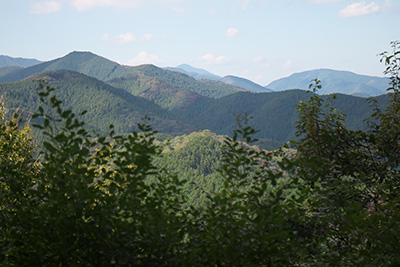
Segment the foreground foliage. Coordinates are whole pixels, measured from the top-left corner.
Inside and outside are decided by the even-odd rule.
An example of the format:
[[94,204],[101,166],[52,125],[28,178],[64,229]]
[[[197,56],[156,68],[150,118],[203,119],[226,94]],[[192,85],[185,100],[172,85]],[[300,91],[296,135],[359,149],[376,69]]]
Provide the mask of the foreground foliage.
[[178,266],[399,266],[400,200],[399,192],[400,178],[400,73],[400,43],[393,42],[393,53],[382,53],[382,59],[387,65],[386,73],[391,76],[390,103],[383,111],[374,102],[369,131],[355,131],[345,128],[344,115],[327,104],[315,93],[320,86],[318,81],[311,85],[313,91],[310,100],[298,104],[299,120],[297,126],[298,140],[295,153],[282,149],[273,153],[252,149],[247,145],[256,141],[251,136],[256,133],[247,123],[247,117],[238,117],[238,128],[232,138],[226,138],[219,172],[223,182],[217,191],[207,193],[207,206],[188,205],[183,189],[185,182],[167,169],[153,163],[156,157],[160,157],[161,151],[154,141],[154,132],[145,124],[140,125],[141,133],[134,132],[128,136],[115,136],[111,126],[108,136],[93,138],[83,127],[83,123],[70,111],[62,110],[60,101],[52,95],[52,88],[45,85],[39,93],[42,102],[50,111],[42,107],[36,117],[40,117],[43,123],[38,126],[47,138],[44,142],[39,165],[34,159],[28,128],[18,128],[18,116],[9,122],[2,117],[0,146],[0,262],[6,266],[40,265],[45,266],[107,266],[111,265]]

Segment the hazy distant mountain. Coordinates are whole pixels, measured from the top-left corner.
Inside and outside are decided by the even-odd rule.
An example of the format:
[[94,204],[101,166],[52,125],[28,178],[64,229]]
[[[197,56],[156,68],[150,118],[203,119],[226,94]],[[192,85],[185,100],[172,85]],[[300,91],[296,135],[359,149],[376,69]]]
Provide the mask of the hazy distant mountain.
[[166,69],[173,71],[181,72],[186,74],[194,78],[199,80],[200,79],[221,80],[223,78],[219,76],[211,73],[206,70],[200,68],[196,68],[191,66],[187,64],[182,64],[176,67],[167,67]]
[[230,75],[228,76],[223,77],[221,81],[226,83],[229,84],[241,87],[248,90],[252,92],[272,92],[272,90],[262,86],[247,79],[235,76]]
[[42,62],[35,59],[17,58],[15,58],[3,55],[0,55],[0,67],[12,66],[16,66],[23,67],[23,68],[28,67],[38,64]]
[[317,69],[293,74],[288,77],[276,80],[267,85],[266,87],[276,91],[291,89],[308,89],[309,85],[313,79],[317,79],[321,80],[322,89],[318,93],[322,94],[340,93],[360,96],[375,96],[385,94],[389,84],[389,78],[377,77],[356,74],[348,71],[341,71],[326,69]]
[[243,88],[252,92],[268,92],[273,91],[266,88],[247,79],[235,76],[230,75],[223,77],[218,76],[211,73],[203,69],[193,67],[187,64],[183,64],[174,68],[170,67],[166,68],[169,70],[180,72],[184,73],[199,80],[202,79],[206,79],[225,82],[224,83]]

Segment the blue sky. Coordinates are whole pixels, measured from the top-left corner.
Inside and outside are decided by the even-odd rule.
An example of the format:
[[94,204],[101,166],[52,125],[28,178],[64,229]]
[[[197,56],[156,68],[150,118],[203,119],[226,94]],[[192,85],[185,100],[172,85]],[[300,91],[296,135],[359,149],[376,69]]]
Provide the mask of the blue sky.
[[64,56],[72,51],[89,51],[125,65],[135,65],[150,63],[163,67],[174,66],[185,63],[199,68],[203,68],[217,75],[234,75],[250,79],[262,85],[266,85],[273,80],[287,76],[293,73],[312,69],[327,68],[352,71],[361,74],[381,76],[384,69],[377,54],[385,50],[390,50],[390,41],[400,40],[400,0],[205,0],[0,0],[0,32],[2,37],[0,43],[0,54],[15,57],[34,58],[45,61]]

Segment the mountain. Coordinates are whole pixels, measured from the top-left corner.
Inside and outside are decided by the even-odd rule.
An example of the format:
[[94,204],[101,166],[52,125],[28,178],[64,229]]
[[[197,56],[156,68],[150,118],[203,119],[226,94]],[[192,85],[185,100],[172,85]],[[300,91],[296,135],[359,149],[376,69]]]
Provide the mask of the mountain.
[[154,103],[146,99],[134,96],[125,90],[116,88],[96,79],[74,71],[46,71],[32,76],[20,81],[0,84],[2,91],[5,95],[6,99],[6,108],[13,110],[17,109],[27,112],[32,113],[37,111],[40,104],[36,89],[38,86],[38,80],[45,80],[49,86],[54,87],[56,96],[62,101],[64,108],[72,110],[76,113],[86,110],[88,111],[82,118],[88,123],[88,127],[103,132],[107,131],[109,125],[113,124],[117,133],[127,133],[136,129],[136,124],[142,122],[143,117],[148,116],[152,119],[151,123],[156,130],[174,135],[191,132],[197,128],[181,122],[178,116],[171,113],[163,109]]
[[0,67],[0,77],[8,74],[18,70],[23,69],[23,67],[17,66],[3,66],[5,67]]
[[228,75],[230,76],[226,76],[221,79],[222,82],[236,86],[246,89],[252,92],[272,92],[272,90],[262,86],[247,79],[239,77]]
[[[78,52],[74,51],[63,57],[49,61],[33,66],[15,71],[6,75],[0,77],[0,82],[11,82],[21,80],[35,74],[46,71],[67,70],[79,72],[91,77],[101,80],[112,78],[112,76],[116,71],[121,72],[123,71],[124,67],[116,63],[102,57],[96,55],[90,52]],[[121,77],[124,74],[120,74]]]
[[[236,115],[246,113],[249,118],[249,125],[260,131],[254,136],[264,140],[265,144],[262,148],[269,149],[274,149],[288,141],[295,138],[296,124],[298,117],[296,107],[299,101],[305,101],[309,99],[310,95],[303,90],[289,90],[280,92],[260,93],[240,92],[217,99],[207,99],[189,107],[185,112],[181,114],[185,121],[190,123],[201,129],[209,129],[217,134],[230,135],[236,126]],[[341,94],[338,95],[333,107],[337,108],[347,114],[346,122],[350,129],[365,129],[366,125],[364,121],[371,113],[370,104],[365,98]],[[387,94],[377,98],[383,105],[387,100]],[[322,97],[326,99],[327,95]]]
[[19,58],[15,58],[3,55],[0,55],[0,67],[12,66],[16,66],[23,67],[23,68],[32,66],[41,63],[41,61],[34,59]]
[[[217,98],[240,91],[245,89],[222,83],[218,84],[211,84],[206,81],[199,81],[189,76],[181,73],[162,69],[153,65],[144,65],[132,67],[124,66],[89,52],[75,52],[68,53],[66,56],[30,67],[13,71],[0,76],[0,82],[11,82],[21,80],[30,76],[44,71],[69,70],[78,72],[105,82],[112,81],[114,84],[118,78],[126,79],[135,75],[153,78],[169,86],[183,90],[189,90],[204,96]],[[122,89],[133,90],[130,86],[126,86]],[[136,86],[135,89],[142,90]],[[164,88],[158,88],[161,90]]]
[[199,80],[200,79],[219,80],[221,80],[222,77],[216,75],[211,73],[206,70],[200,68],[196,68],[191,66],[187,64],[182,64],[176,67],[167,67],[166,69],[179,72],[184,73],[194,78]]
[[[129,68],[129,75],[134,74],[143,75],[149,77],[158,79],[164,83],[177,88],[181,90],[189,90],[208,97],[217,98],[221,97],[240,91],[246,91],[242,88],[226,84],[221,82],[208,80],[197,80],[185,74],[173,71],[166,70],[155,66],[147,64]],[[120,76],[119,78],[124,78],[124,76]]]
[[385,94],[389,84],[389,79],[387,78],[369,76],[356,74],[348,71],[340,71],[328,69],[320,69],[316,70],[312,70],[293,74],[288,77],[277,80],[270,83],[265,87],[277,91],[292,89],[307,89],[313,79],[317,79],[321,80],[322,88],[318,93],[321,94],[342,93],[343,94],[363,96],[363,97],[374,96]]
[[174,68],[170,67],[166,68],[169,70],[184,73],[196,79],[200,80],[205,79],[224,82],[224,83],[242,88],[248,90],[252,92],[268,92],[273,91],[253,82],[247,79],[235,76],[230,75],[223,77],[218,76],[211,73],[203,69],[193,67],[187,64],[183,64]]
[[181,89],[171,85],[159,79],[152,77],[150,77],[140,73],[133,73],[120,78],[115,78],[107,81],[107,83],[117,88],[122,88],[134,95],[150,100],[168,110],[173,109],[185,110],[189,106],[203,98],[205,98],[205,96],[190,90]]

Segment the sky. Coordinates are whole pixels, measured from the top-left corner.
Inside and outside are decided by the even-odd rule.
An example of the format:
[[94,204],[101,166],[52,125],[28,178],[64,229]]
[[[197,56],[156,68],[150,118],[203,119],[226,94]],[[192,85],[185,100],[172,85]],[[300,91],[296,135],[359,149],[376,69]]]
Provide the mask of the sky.
[[34,58],[42,61],[46,61],[61,57],[73,51],[88,51],[124,65],[153,64],[160,67],[174,67],[181,64],[188,64],[197,68],[202,68],[219,76],[233,75],[249,79],[264,86],[275,80],[299,72],[322,68],[352,71],[356,73],[375,76],[383,76],[384,65],[379,62],[379,54],[384,51],[391,51],[390,41],[400,40],[400,0],[215,0],[0,0],[0,55],[7,55],[13,57]]

